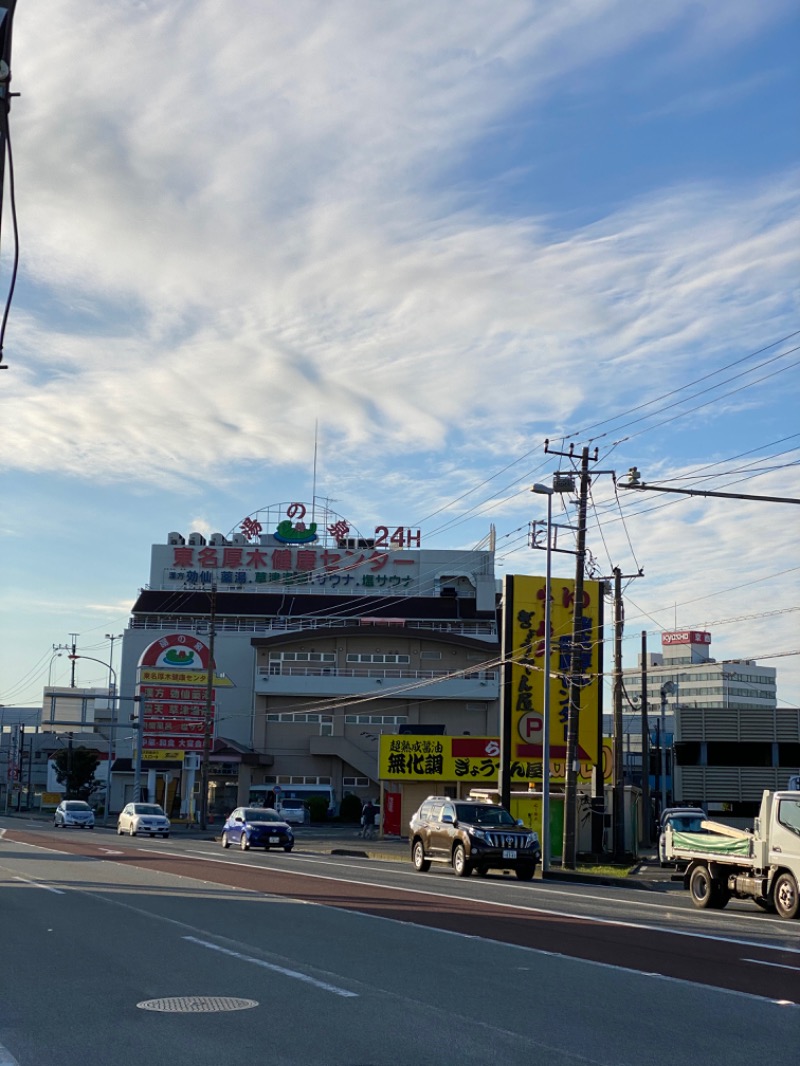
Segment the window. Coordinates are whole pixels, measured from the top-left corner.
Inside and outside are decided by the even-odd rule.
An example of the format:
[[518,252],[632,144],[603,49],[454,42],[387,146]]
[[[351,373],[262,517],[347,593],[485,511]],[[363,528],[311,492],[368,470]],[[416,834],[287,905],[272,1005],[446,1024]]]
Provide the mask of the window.
[[350,777],[344,776],[342,780],[343,787],[358,788],[367,788],[370,784],[369,778],[363,777]]
[[423,660],[442,660],[442,651],[422,651],[420,654],[420,658]]

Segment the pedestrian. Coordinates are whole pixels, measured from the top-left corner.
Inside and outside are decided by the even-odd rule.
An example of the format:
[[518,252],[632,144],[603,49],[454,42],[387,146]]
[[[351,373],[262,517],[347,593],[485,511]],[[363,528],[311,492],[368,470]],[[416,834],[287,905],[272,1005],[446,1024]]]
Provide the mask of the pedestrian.
[[374,800],[370,799],[364,805],[362,809],[362,835],[364,839],[372,839],[374,835],[376,826],[376,821],[379,813],[379,809]]

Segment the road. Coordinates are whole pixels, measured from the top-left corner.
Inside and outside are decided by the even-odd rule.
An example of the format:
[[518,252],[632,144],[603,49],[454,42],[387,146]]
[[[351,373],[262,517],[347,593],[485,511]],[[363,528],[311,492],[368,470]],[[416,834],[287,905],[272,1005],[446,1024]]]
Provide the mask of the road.
[[457,880],[448,869],[421,875],[405,864],[322,854],[225,851],[206,839],[122,839],[110,831],[56,831],[46,823],[0,818],[1,959],[0,1059],[24,1066],[85,1066],[86,1059],[109,1063],[224,1064],[235,1060],[294,1066],[395,1066],[547,1062],[549,1066],[705,1063],[794,1063],[800,1038],[800,924],[781,921],[743,902],[713,914],[695,911],[682,891],[656,893],[544,882],[523,884],[502,875]]

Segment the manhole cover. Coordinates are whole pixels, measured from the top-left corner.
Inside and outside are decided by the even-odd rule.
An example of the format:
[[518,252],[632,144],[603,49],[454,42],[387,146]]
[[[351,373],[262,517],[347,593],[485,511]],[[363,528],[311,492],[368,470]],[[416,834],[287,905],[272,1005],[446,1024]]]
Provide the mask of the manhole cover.
[[183,996],[177,997],[160,998],[139,1002],[136,1007],[145,1010],[170,1013],[196,1013],[234,1011],[248,1009],[258,1006],[258,1002],[250,999],[214,996]]

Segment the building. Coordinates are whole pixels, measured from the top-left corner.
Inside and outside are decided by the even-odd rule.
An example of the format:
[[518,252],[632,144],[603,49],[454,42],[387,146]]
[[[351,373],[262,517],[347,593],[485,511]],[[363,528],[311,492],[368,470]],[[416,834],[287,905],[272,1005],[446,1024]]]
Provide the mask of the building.
[[[776,670],[746,658],[717,662],[710,657],[711,633],[699,631],[676,631],[662,633],[662,652],[649,654],[646,662],[649,745],[650,789],[658,807],[664,794],[668,803],[698,803],[716,815],[749,820],[757,811],[763,789],[783,787],[800,760],[800,723],[797,710],[777,708]],[[623,756],[627,778],[637,784],[641,779],[641,654],[637,669],[622,671],[626,699],[623,714]],[[607,715],[604,729],[611,730],[611,720]]]
[[[736,707],[758,709],[771,709],[777,706],[776,672],[774,668],[760,666],[751,659],[728,660],[719,663],[710,657],[711,633],[685,630],[661,633],[662,652],[647,654],[647,701],[649,710],[659,710],[664,686],[669,681],[674,687],[666,693],[668,706],[719,708]],[[623,670],[623,681],[629,701],[634,702],[641,699],[641,681],[642,663],[640,654],[638,668]]]
[[[272,506],[246,517],[235,532],[227,534],[170,533],[165,544],[152,546],[149,585],[138,595],[122,646],[121,701],[137,699],[143,738],[142,786],[154,796],[161,776],[170,786],[171,813],[189,814],[198,789],[197,771],[208,722],[213,734],[210,759],[210,810],[215,814],[292,786],[332,788],[338,803],[348,791],[364,799],[378,788],[378,736],[407,727],[496,734],[499,687],[499,654],[493,550],[426,550],[418,530],[377,525],[366,537],[327,507],[291,503]],[[134,759],[128,770],[129,792],[133,787]]]

